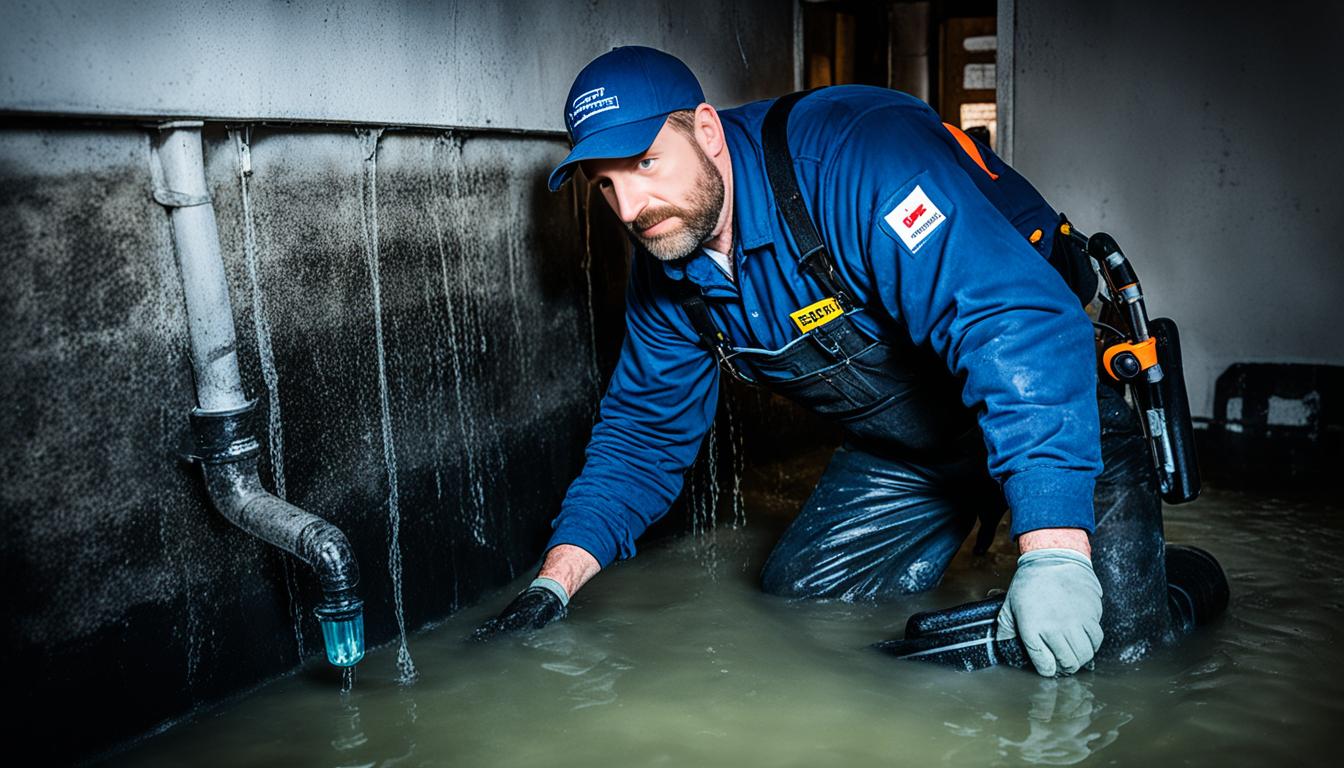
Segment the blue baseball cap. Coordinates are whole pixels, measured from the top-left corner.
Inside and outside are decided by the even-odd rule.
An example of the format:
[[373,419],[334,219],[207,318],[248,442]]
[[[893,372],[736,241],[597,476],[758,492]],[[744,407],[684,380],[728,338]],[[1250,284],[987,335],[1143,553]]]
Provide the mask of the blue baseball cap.
[[615,48],[590,62],[577,76],[568,94],[564,116],[573,151],[550,174],[548,183],[551,191],[556,191],[573,174],[573,166],[583,160],[630,157],[646,152],[671,112],[695,108],[704,101],[703,91],[695,76],[685,64],[674,56],[649,47],[627,46]]

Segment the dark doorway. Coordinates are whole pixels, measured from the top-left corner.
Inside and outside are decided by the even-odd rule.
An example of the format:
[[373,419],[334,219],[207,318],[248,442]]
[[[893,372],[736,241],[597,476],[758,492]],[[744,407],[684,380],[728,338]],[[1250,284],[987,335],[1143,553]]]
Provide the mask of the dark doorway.
[[928,102],[949,123],[957,125],[992,147],[997,146],[997,72],[996,1],[990,0],[823,0],[802,2],[803,38],[803,81],[806,88],[851,83],[875,85],[904,91]]
[[826,2],[803,2],[804,56],[804,87],[809,88],[850,83],[889,87],[888,3],[883,2],[864,2],[860,0],[835,0]]
[[946,18],[939,26],[940,40],[940,55],[938,101],[935,105],[945,122],[958,126],[993,148],[997,145],[996,56],[997,52],[996,19],[992,16]]

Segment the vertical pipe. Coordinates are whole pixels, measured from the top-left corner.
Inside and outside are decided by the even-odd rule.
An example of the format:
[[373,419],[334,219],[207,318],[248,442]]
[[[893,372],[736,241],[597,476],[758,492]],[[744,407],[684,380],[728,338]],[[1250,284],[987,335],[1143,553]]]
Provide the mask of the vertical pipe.
[[237,359],[236,336],[226,277],[217,235],[217,224],[205,180],[201,131],[203,123],[196,121],[176,121],[159,125],[154,148],[158,171],[154,192],[155,200],[169,209],[177,255],[182,276],[189,329],[191,355],[199,407],[206,412],[231,411],[246,405]]
[[265,491],[257,471],[259,448],[251,424],[255,404],[245,398],[237,359],[236,334],[215,218],[205,179],[201,121],[177,121],[160,124],[151,148],[155,200],[169,210],[175,249],[182,277],[198,406],[190,413],[195,441],[193,457],[201,464],[211,502],[220,514],[247,532],[302,559],[317,572],[325,597],[315,612],[323,631],[328,660],[336,666],[353,666],[364,655],[363,604],[354,592],[359,580],[358,567],[346,537],[336,526]]

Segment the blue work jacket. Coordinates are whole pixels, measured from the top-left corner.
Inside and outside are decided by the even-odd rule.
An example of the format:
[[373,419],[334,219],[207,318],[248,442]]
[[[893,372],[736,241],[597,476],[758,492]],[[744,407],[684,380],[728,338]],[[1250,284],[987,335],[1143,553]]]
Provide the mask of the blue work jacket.
[[[1079,301],[1048,261],[1058,215],[1027,181],[980,144],[969,154],[926,103],[903,93],[865,86],[838,86],[815,93],[793,107],[788,140],[800,189],[842,281],[863,311],[853,319],[875,339],[898,333],[935,352],[963,384],[962,401],[976,411],[988,452],[988,472],[1002,484],[1011,514],[1013,535],[1045,527],[1094,528],[1093,486],[1101,466],[1093,334]],[[635,553],[635,540],[675,501],[715,413],[720,372],[666,283],[684,276],[702,287],[711,314],[736,346],[776,350],[802,335],[789,314],[826,297],[813,278],[800,271],[795,246],[768,185],[760,136],[769,100],[721,111],[733,172],[734,275],[731,281],[703,251],[676,262],[662,262],[634,248],[626,297],[627,333],[588,445],[585,465],[563,502],[549,546],[573,544],[591,553],[602,566]],[[1029,238],[1036,229],[1043,233],[1034,247]]]

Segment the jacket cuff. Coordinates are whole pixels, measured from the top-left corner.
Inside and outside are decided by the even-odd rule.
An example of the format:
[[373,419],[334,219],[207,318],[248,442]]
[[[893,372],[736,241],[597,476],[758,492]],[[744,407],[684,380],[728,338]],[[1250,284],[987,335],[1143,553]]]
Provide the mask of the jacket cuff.
[[1081,528],[1090,534],[1095,531],[1094,494],[1095,479],[1092,473],[1076,470],[1049,468],[1036,468],[1012,475],[1004,483],[1004,492],[1011,514],[1011,534],[1014,539],[1026,532],[1044,528]]
[[558,545],[565,544],[577,546],[591,554],[604,569],[618,557],[620,549],[620,538],[604,522],[601,516],[593,510],[585,508],[565,509],[553,523],[554,531],[546,547],[547,552]]

